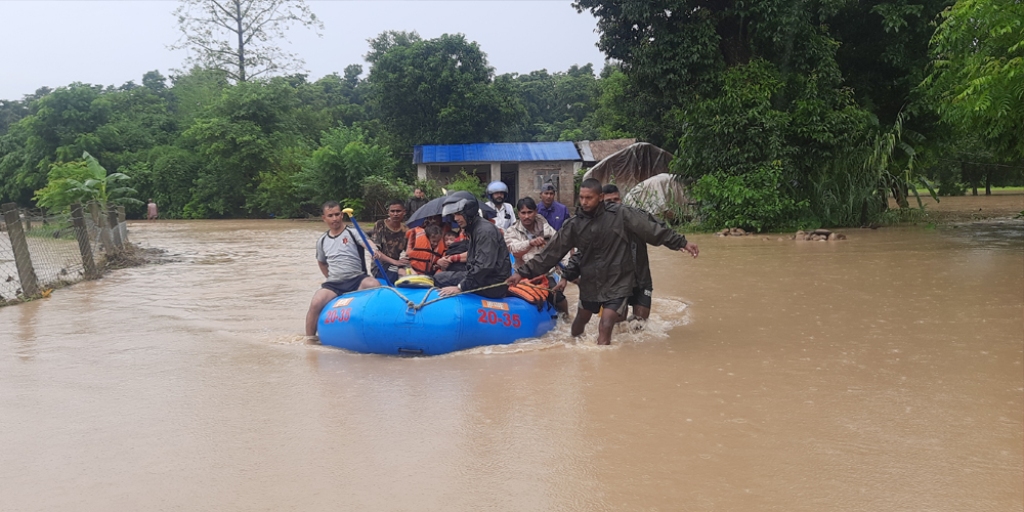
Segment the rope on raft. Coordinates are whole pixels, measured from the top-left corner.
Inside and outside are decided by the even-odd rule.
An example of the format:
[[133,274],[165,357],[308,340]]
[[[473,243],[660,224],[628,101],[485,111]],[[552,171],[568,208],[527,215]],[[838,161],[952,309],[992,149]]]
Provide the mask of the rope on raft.
[[[414,306],[413,309],[417,310],[421,309],[427,305],[449,298],[452,298],[464,294],[472,293],[502,286],[508,284],[502,280],[501,282],[496,283],[477,288],[472,290],[464,291],[454,294],[437,298],[429,301],[421,302],[421,304]],[[429,296],[430,291],[428,291],[424,298]],[[431,288],[431,290],[438,289],[436,288]]]
[[[474,293],[508,284],[505,281],[500,282],[446,296],[442,296],[428,301],[431,292],[440,288],[435,287],[431,287],[424,296],[423,300],[417,304],[399,292],[396,287],[386,286],[356,290],[339,295],[339,297],[360,292],[367,292],[378,288],[382,288],[390,290],[406,303],[407,307],[414,311],[418,311],[422,309],[427,305],[435,303],[445,299],[452,298],[465,294]],[[552,292],[554,287],[550,288],[534,285],[524,280],[517,284],[527,287]]]
[[[428,305],[448,298],[452,298],[464,294],[474,293],[492,288],[493,288],[508,284],[503,281],[501,282],[466,291],[462,291],[458,293],[433,299],[434,300],[427,301],[431,291],[439,289],[435,287],[430,288],[426,294],[420,304],[411,307],[417,311]],[[517,284],[519,285],[550,292],[554,290],[554,287],[550,288],[534,285],[524,280]]]
[[395,287],[389,286],[380,286],[371,288],[359,289],[344,293],[337,296],[338,297],[354,294],[362,292],[369,292],[381,288],[390,290],[396,294],[399,298],[405,302],[407,306],[411,308],[415,308],[416,304],[411,300],[406,297],[398,291]]

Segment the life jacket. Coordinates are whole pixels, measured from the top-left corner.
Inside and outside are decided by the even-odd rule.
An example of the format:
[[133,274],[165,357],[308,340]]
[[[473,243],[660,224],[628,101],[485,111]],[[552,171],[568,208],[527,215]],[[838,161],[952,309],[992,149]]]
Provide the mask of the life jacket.
[[550,291],[545,288],[551,287],[546,274],[538,277],[524,281],[532,285],[541,288],[535,288],[531,286],[524,286],[520,284],[508,287],[508,292],[532,304],[539,306],[543,304],[548,298]]
[[434,269],[434,264],[443,254],[445,249],[443,239],[439,242],[437,247],[431,247],[429,240],[424,229],[420,228],[415,228],[409,235],[412,241],[412,248],[407,252],[407,256],[410,261],[410,266],[417,272],[423,274],[432,273]]

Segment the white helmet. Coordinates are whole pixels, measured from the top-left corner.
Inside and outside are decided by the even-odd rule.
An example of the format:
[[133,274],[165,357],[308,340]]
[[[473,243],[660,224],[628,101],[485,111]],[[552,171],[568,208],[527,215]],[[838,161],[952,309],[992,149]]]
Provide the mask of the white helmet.
[[488,197],[497,192],[508,194],[508,188],[504,182],[500,181],[493,181],[486,187],[486,193]]

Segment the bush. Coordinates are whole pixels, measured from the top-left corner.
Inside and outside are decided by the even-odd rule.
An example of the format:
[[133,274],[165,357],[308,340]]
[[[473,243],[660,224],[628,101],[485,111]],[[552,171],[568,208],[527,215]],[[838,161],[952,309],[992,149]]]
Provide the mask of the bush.
[[393,177],[397,162],[384,147],[369,142],[363,131],[356,128],[340,127],[324,133],[321,143],[321,147],[313,152],[309,166],[296,175],[296,184],[299,190],[315,204],[320,204],[327,200],[340,200],[359,197],[363,194],[362,185],[363,179],[369,176]]
[[347,207],[351,207],[358,212],[365,211],[367,218],[377,219],[387,217],[387,204],[393,200],[400,200],[405,202],[412,192],[412,187],[400,181],[394,180],[380,176],[368,176],[362,180],[363,195],[358,207],[349,205],[349,201],[345,203]]
[[420,188],[424,193],[426,198],[431,199],[439,197],[443,194],[441,187],[436,181],[427,179],[417,179],[412,185],[411,189]]
[[695,183],[691,190],[693,198],[699,202],[703,213],[702,226],[711,229],[735,227],[758,231],[791,229],[800,223],[795,220],[807,206],[807,201],[796,202],[784,192],[781,182],[783,171],[779,162],[759,166],[753,171],[739,176],[717,173],[706,174]]
[[478,198],[483,198],[486,191],[486,187],[476,176],[469,174],[464,169],[459,172],[458,176],[445,187],[449,192],[454,191],[468,191]]

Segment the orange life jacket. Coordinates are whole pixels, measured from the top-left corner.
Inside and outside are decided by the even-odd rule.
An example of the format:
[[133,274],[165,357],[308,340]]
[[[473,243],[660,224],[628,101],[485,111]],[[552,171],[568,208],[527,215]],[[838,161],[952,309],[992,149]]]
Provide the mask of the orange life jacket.
[[546,274],[538,277],[524,281],[532,285],[541,288],[536,288],[519,284],[509,287],[508,292],[521,298],[535,305],[541,305],[548,298],[550,291],[545,288],[551,287]]
[[439,241],[437,247],[431,247],[428,236],[426,234],[424,228],[416,228],[409,232],[408,236],[412,243],[411,250],[407,250],[407,256],[410,261],[410,266],[417,272],[421,274],[433,273],[435,262],[443,255],[445,248],[443,240]]

